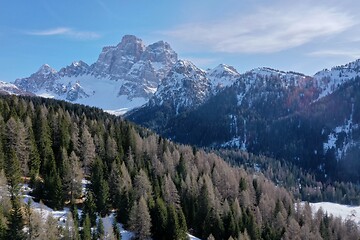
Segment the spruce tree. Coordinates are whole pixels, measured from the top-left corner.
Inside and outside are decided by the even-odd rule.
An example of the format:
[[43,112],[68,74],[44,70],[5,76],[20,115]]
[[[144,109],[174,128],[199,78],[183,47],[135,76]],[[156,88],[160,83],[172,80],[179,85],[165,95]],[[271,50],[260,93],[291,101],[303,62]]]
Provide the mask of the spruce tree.
[[82,240],[90,240],[92,239],[91,230],[91,224],[90,219],[88,214],[86,214],[83,225],[82,236]]
[[151,217],[154,223],[157,223],[152,225],[152,232],[155,239],[163,239],[165,240],[167,237],[165,233],[166,233],[168,225],[168,217],[167,208],[165,203],[162,199],[158,197],[156,200],[155,205],[151,212]]
[[83,216],[82,217],[84,221],[87,214],[90,218],[91,226],[95,226],[96,224],[97,215],[96,214],[96,204],[93,195],[92,191],[87,191],[86,198],[84,204],[83,212]]
[[103,223],[102,218],[99,218],[98,223],[97,221],[96,231],[97,239],[104,239],[105,235],[105,231]]
[[94,163],[93,168],[92,166],[91,177],[92,181],[91,182],[91,191],[93,191],[95,198],[96,208],[99,213],[103,216],[105,215],[107,211],[107,207],[109,196],[109,188],[107,182],[104,178],[104,173],[103,164],[99,157],[97,158]]
[[12,207],[9,218],[8,226],[7,239],[20,240],[25,239],[24,233],[23,232],[23,228],[24,226],[22,213],[21,208],[21,204],[19,198],[15,197],[16,198],[12,198],[11,203],[12,201]]
[[20,164],[15,153],[13,149],[11,149],[8,159],[6,170],[6,175],[7,177],[10,196],[12,208],[10,212],[7,235],[9,239],[19,240],[25,238],[22,230],[24,225],[23,222],[23,218],[21,209],[20,196],[20,187],[21,177],[20,168]]

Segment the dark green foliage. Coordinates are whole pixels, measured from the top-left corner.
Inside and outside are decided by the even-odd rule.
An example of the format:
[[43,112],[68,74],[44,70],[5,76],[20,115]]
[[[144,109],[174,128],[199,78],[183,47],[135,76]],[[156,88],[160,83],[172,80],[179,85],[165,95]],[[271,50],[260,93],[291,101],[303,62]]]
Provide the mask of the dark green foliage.
[[165,239],[179,239],[185,240],[183,239],[188,239],[186,232],[187,227],[186,226],[186,222],[185,220],[181,209],[175,209],[177,208],[173,205],[169,205],[167,209],[168,214],[167,219],[168,222],[166,230],[167,236]]
[[95,226],[96,224],[96,220],[97,216],[96,213],[96,206],[95,199],[94,199],[92,191],[87,191],[86,198],[84,203],[83,214],[83,221],[87,215],[90,218],[91,226]]
[[5,216],[3,216],[3,215],[0,211],[0,239],[6,239],[7,233],[7,225]]
[[19,198],[14,198],[12,197],[11,201],[12,205],[12,209],[11,210],[9,219],[7,235],[7,239],[21,240],[25,238],[24,234],[22,230],[24,226],[22,213],[21,211],[21,207]]
[[64,204],[63,199],[63,189],[62,182],[55,164],[55,162],[54,158],[50,158],[47,164],[46,169],[47,174],[45,176],[45,180],[44,187],[45,197],[48,201],[49,206],[53,207],[55,209],[60,209],[62,208]]
[[99,213],[103,216],[106,214],[107,210],[107,206],[109,198],[109,189],[107,181],[104,178],[104,166],[99,157],[95,161],[91,170],[91,184],[90,188],[93,193],[95,197],[96,208]]
[[[135,231],[137,238],[145,239],[151,236],[155,239],[187,239],[187,232],[206,239],[211,233],[216,239],[225,239],[249,236],[253,239],[280,239],[290,232],[287,220],[291,219],[294,226],[314,226],[315,236],[342,236],[349,239],[356,239],[359,235],[356,229],[351,232],[353,238],[344,230],[350,228],[330,217],[302,218],[307,214],[294,210],[294,198],[282,187],[304,186],[300,189],[293,188],[295,196],[313,196],[318,193],[308,194],[312,191],[318,190],[322,198],[333,199],[343,198],[344,201],[355,202],[359,192],[356,185],[339,183],[318,185],[311,174],[302,173],[297,167],[267,158],[254,156],[247,153],[227,153],[222,155],[233,163],[239,163],[239,167],[231,167],[215,154],[210,154],[199,148],[175,144],[156,135],[147,130],[133,125],[119,118],[107,114],[98,109],[85,107],[47,99],[36,98],[0,97],[0,138],[3,144],[0,149],[4,154],[4,167],[14,202],[11,210],[0,207],[0,234],[17,236],[13,229],[22,229],[22,218],[17,199],[21,174],[26,172],[24,162],[19,160],[19,155],[5,144],[12,143],[16,148],[21,149],[15,138],[16,134],[6,134],[1,119],[8,123],[7,130],[16,129],[16,126],[24,126],[29,131],[26,138],[29,154],[28,167],[36,197],[55,208],[62,208],[69,198],[70,193],[68,173],[72,169],[69,163],[70,156],[80,159],[79,165],[85,173],[84,178],[90,181],[85,196],[76,195],[70,205],[72,209],[75,227],[83,225],[82,239],[91,239],[90,226],[96,226],[97,216],[105,215],[112,210],[116,210],[116,219]],[[254,170],[254,164],[270,179],[275,182],[276,186]],[[76,208],[81,206],[83,213],[80,225]],[[89,152],[86,158],[80,154],[85,152],[83,144],[87,144]],[[104,232],[99,221],[98,232]],[[114,234],[120,238],[118,231],[114,229]],[[81,138],[86,135],[87,141]]]
[[15,199],[19,197],[20,191],[21,175],[20,164],[14,150],[10,150],[10,152],[7,159],[6,169],[5,173],[7,178],[7,182],[8,182],[11,199]]
[[90,219],[88,214],[86,214],[83,225],[82,234],[82,240],[91,240],[92,238],[91,230],[91,226]]
[[96,232],[97,239],[103,239],[105,235],[105,231],[102,219],[100,217],[97,223],[97,227],[96,231],[97,233]]
[[151,218],[155,224],[152,225],[152,230],[154,238],[159,240],[163,239],[167,239],[165,233],[167,231],[168,223],[168,215],[167,208],[164,201],[160,198],[156,198],[155,205],[151,212]]

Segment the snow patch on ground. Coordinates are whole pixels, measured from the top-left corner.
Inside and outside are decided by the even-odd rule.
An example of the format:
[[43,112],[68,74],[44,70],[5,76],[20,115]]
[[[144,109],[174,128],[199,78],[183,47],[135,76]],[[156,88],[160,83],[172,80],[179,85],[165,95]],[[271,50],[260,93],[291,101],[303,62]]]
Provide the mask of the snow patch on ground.
[[309,203],[311,207],[314,212],[319,210],[321,207],[324,212],[332,215],[335,217],[340,217],[344,220],[353,220],[356,224],[360,226],[360,206],[355,206],[343,205],[335,203],[327,202],[319,202],[317,203]]
[[188,233],[188,235],[190,239],[191,240],[201,240],[201,239],[194,236]]
[[[323,145],[324,153],[333,148],[336,149],[337,144],[341,146],[338,146],[336,154],[336,158],[339,160],[344,157],[349,149],[357,145],[357,144],[353,139],[352,135],[353,131],[359,128],[359,124],[354,124],[353,122],[354,104],[352,104],[352,111],[348,120],[345,121],[344,125],[339,126],[334,129],[328,136],[328,140]],[[345,137],[342,143],[338,143],[338,136],[343,133],[345,133]]]
[[[62,210],[56,211],[41,203],[33,201],[33,197],[29,195],[32,190],[27,184],[23,184],[21,188],[22,195],[23,201],[26,205],[31,199],[31,206],[32,210],[40,214],[41,217],[44,223],[50,214],[58,221],[59,226],[65,227],[68,213],[70,212],[70,208],[65,208]],[[112,213],[102,219],[105,231],[105,235],[112,231],[112,227],[114,220],[116,214]],[[122,224],[118,223],[117,226],[121,234],[123,240],[129,240],[135,237],[133,233],[124,229]],[[90,184],[88,180],[82,180],[83,186]],[[79,217],[81,217],[82,212],[80,208],[78,211]]]
[[[30,194],[33,190],[27,184],[23,184],[21,187],[23,201],[26,205],[31,199],[31,206],[32,210],[38,212],[45,223],[50,213],[58,222],[58,226],[65,227],[67,219],[68,214],[70,211],[69,207],[62,210],[56,211],[41,203],[35,202]],[[112,230],[115,217],[115,213],[113,212],[103,218],[101,218],[103,223],[105,232],[106,237]],[[134,233],[130,231],[124,229],[123,224],[117,222],[117,226],[121,235],[121,240],[130,240],[134,237]],[[88,180],[82,179],[83,189],[90,183]],[[198,238],[188,233],[190,240],[202,240]],[[81,217],[82,211],[80,208],[78,211],[79,217]]]

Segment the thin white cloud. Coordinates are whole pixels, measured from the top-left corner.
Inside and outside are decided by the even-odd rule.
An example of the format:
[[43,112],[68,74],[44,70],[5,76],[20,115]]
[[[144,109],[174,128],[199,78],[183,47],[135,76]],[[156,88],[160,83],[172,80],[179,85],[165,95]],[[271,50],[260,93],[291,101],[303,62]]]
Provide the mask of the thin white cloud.
[[320,50],[318,51],[314,51],[307,54],[307,55],[311,56],[320,57],[346,57],[352,59],[356,59],[360,58],[360,50]]
[[267,53],[276,52],[306,44],[318,38],[333,36],[343,32],[354,26],[356,23],[354,17],[347,13],[336,9],[322,6],[302,7],[289,4],[280,7],[268,8],[259,8],[254,12],[246,15],[242,14],[225,19],[209,22],[183,25],[176,27],[172,30],[162,31],[165,35],[183,43],[191,43],[198,48],[206,48],[216,52],[241,53]]
[[77,39],[82,40],[96,39],[101,37],[99,33],[87,31],[78,31],[71,28],[62,27],[58,27],[58,28],[47,29],[43,30],[37,30],[24,32],[28,35],[43,36],[65,36]]

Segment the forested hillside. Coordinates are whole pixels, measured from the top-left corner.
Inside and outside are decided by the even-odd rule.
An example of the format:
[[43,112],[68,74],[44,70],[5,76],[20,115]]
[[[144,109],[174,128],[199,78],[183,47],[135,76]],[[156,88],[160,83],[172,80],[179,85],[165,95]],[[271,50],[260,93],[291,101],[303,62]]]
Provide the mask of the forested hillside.
[[[242,167],[232,167],[218,156],[189,146],[175,144],[151,132],[96,109],[48,99],[6,96],[0,98],[0,239],[49,239],[51,235],[55,239],[105,239],[98,216],[105,216],[115,209],[117,220],[134,232],[136,239],[188,239],[187,232],[204,239],[359,239],[360,235],[357,225],[353,222],[334,218],[321,211],[314,214],[308,204],[297,204],[291,194],[282,187],[276,185],[259,173],[247,173]],[[48,221],[39,227],[34,225],[32,208],[24,205],[21,199],[20,186],[26,182],[34,189],[33,194],[36,201],[42,201],[47,205],[55,209],[61,209],[65,206],[71,207],[73,214],[72,227],[62,228],[52,226]],[[85,193],[81,190],[83,178],[89,181]],[[118,239],[119,235],[116,231],[107,239]],[[78,219],[78,208],[82,213]],[[96,227],[91,233],[90,226]]]

